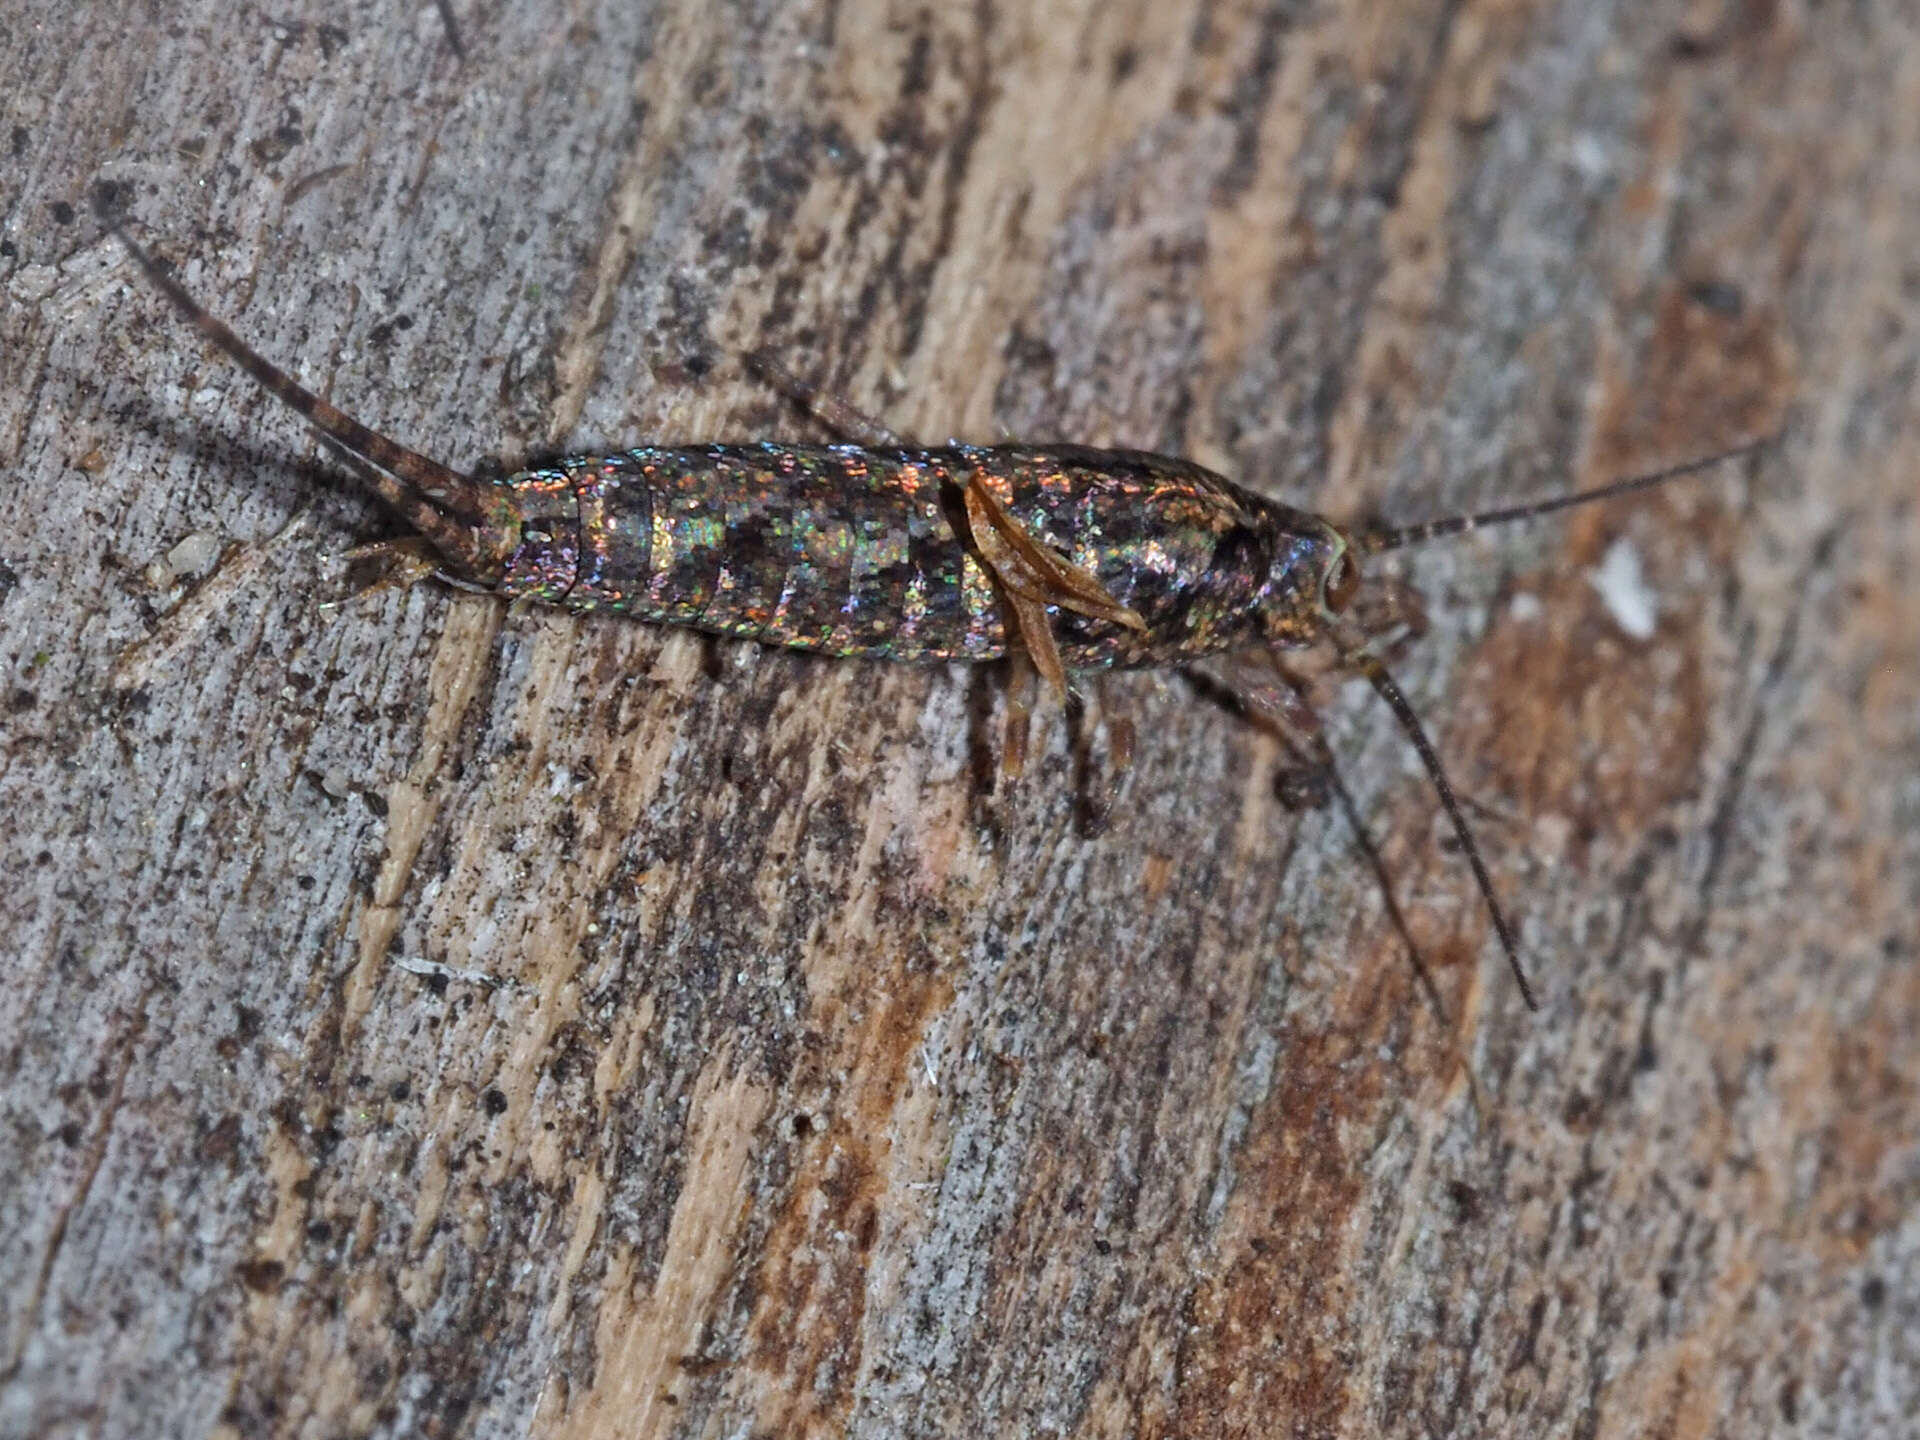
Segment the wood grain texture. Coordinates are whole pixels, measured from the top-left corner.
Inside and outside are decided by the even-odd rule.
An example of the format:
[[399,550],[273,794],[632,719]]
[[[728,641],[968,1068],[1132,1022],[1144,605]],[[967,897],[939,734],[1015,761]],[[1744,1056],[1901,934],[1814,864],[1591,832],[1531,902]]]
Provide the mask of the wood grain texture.
[[[1046,5],[456,0],[464,61],[431,4],[89,7],[11,0],[0,22],[0,474],[8,526],[0,539],[0,1435],[1898,1437],[1920,1428],[1920,417],[1920,18],[1911,4],[1743,0],[1064,0]],[[1525,1014],[1402,740],[1365,694],[1335,693],[1329,723],[1448,1010],[1433,1015],[1343,819],[1279,803],[1276,747],[1177,677],[1121,679],[1076,723],[1043,705],[1025,779],[996,777],[1000,675],[829,662],[421,587],[356,594],[339,556],[392,530],[303,433],[175,322],[86,210],[103,179],[219,315],[356,416],[449,463],[650,441],[819,436],[736,362],[757,345],[913,435],[1136,445],[1186,454],[1297,504],[1403,520],[1541,494],[1725,444],[1785,412],[1777,452],[1643,500],[1405,557],[1437,623],[1402,673],[1475,812],[1546,1003]],[[1629,635],[1593,578],[1608,553],[1636,558],[1658,607],[1650,637]],[[1110,714],[1139,727],[1139,758],[1108,806]]]

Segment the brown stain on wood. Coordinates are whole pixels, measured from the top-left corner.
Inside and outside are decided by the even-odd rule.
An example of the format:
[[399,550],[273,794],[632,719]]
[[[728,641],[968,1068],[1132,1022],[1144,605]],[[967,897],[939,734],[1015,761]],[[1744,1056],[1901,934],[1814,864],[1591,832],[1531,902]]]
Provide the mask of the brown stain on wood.
[[817,1017],[835,1038],[809,1058],[806,1069],[831,1088],[825,1115],[814,1115],[794,1144],[793,1167],[782,1202],[772,1207],[760,1263],[748,1284],[755,1298],[744,1360],[757,1373],[758,1415],[772,1433],[798,1436],[843,1434],[857,1397],[872,1272],[891,1221],[925,1203],[917,1193],[898,1189],[899,1176],[912,1162],[893,1153],[897,1142],[928,1139],[902,1131],[905,1093],[920,1080],[915,1072],[929,1021],[952,1001],[952,982],[926,968],[916,974],[896,960],[861,978],[860,994],[818,1008]]
[[1427,1016],[1395,937],[1385,930],[1355,937],[1360,949],[1387,949],[1385,962],[1358,966],[1311,1025],[1286,1028],[1283,1063],[1268,1097],[1250,1117],[1249,1134],[1233,1160],[1237,1182],[1182,1310],[1169,1412],[1144,1433],[1186,1437],[1320,1436],[1353,1433],[1360,1336],[1356,1328],[1326,1321],[1351,1304],[1350,1290],[1377,1264],[1389,1273],[1399,1257],[1382,1253],[1363,1223],[1369,1216],[1365,1156],[1370,1140],[1402,1105],[1443,1107],[1457,1098],[1458,1061],[1449,1038]]
[[1779,433],[1798,388],[1797,364],[1773,303],[1749,297],[1737,283],[1707,273],[1667,284],[1657,297],[1645,361],[1628,374],[1603,365],[1604,389],[1595,415],[1600,442],[1588,462],[1588,474],[1595,480],[1709,453]]
[[1556,816],[1571,826],[1577,852],[1599,837],[1615,843],[1640,836],[1663,809],[1696,787],[1709,718],[1693,639],[1699,624],[1688,617],[1666,617],[1645,642],[1626,635],[1606,612],[1585,572],[1557,568],[1518,578],[1514,591],[1535,598],[1542,609],[1537,620],[1504,620],[1476,649],[1459,685],[1469,700],[1455,707],[1447,738],[1456,755],[1483,757],[1470,782],[1534,821]]
[[[1661,603],[1653,635],[1632,636],[1608,613],[1591,576],[1611,543],[1630,534],[1647,585],[1657,601],[1694,564],[1722,572],[1733,554],[1735,523],[1725,498],[1731,478],[1704,477],[1632,505],[1579,512],[1565,520],[1561,551],[1551,566],[1509,580],[1491,628],[1464,668],[1447,733],[1458,754],[1484,756],[1493,793],[1511,798],[1521,816],[1565,820],[1580,852],[1597,837],[1615,843],[1640,837],[1669,807],[1696,790],[1712,717],[1704,671],[1705,597],[1698,592]],[[1595,483],[1778,432],[1795,389],[1794,367],[1775,315],[1702,283],[1668,288],[1659,303],[1647,361],[1630,374],[1606,365],[1596,419],[1601,437],[1585,467]]]

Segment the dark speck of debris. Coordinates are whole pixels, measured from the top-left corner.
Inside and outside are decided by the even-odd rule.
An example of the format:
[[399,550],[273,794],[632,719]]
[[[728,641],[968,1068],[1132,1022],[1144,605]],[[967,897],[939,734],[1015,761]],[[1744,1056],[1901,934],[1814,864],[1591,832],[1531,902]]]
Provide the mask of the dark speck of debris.
[[255,159],[264,164],[273,164],[285,159],[305,138],[302,129],[296,123],[288,122],[281,125],[270,135],[261,137],[250,143],[249,148]]
[[483,1093],[481,1100],[484,1110],[491,1116],[499,1116],[509,1108],[509,1103],[505,1094],[496,1088],[490,1088]]
[[1742,313],[1744,306],[1744,297],[1740,287],[1729,282],[1717,281],[1703,281],[1693,285],[1688,292],[1691,300],[1713,314],[1727,318],[1736,318]]
[[22,687],[14,690],[8,700],[8,708],[16,714],[23,713],[34,708],[37,703],[37,694],[33,690]]
[[75,217],[75,211],[72,205],[64,201],[54,202],[50,209],[55,222],[64,226],[72,223]]
[[1698,33],[1683,30],[1674,34],[1669,41],[1670,54],[1681,62],[1702,60],[1713,56],[1725,43],[1716,32]]
[[238,1276],[246,1287],[258,1293],[268,1293],[277,1290],[284,1276],[284,1267],[281,1262],[274,1260],[261,1260],[245,1263],[236,1268]]
[[244,1139],[244,1128],[238,1115],[230,1113],[210,1125],[200,1139],[197,1148],[199,1158],[204,1162],[232,1161]]
[[61,1142],[69,1148],[76,1148],[81,1141],[83,1132],[79,1124],[73,1121],[68,1121],[61,1125],[56,1133]]
[[1458,1180],[1453,1180],[1447,1185],[1448,1195],[1461,1221],[1470,1223],[1478,1219],[1481,1211],[1481,1196],[1476,1188]]
[[1876,1276],[1865,1281],[1861,1288],[1861,1301],[1864,1307],[1870,1310],[1878,1310],[1885,1303],[1887,1288],[1884,1279]]
[[388,1092],[390,1099],[396,1102],[403,1102],[410,1098],[411,1092],[410,1085],[407,1081],[401,1080],[393,1083],[390,1087]]
[[391,320],[376,325],[370,333],[370,342],[377,346],[385,346],[390,342],[395,331],[403,332],[411,329],[413,323],[410,316],[402,315]]
[[12,156],[17,159],[24,155],[30,140],[30,133],[24,126],[14,126],[11,132],[10,146]]

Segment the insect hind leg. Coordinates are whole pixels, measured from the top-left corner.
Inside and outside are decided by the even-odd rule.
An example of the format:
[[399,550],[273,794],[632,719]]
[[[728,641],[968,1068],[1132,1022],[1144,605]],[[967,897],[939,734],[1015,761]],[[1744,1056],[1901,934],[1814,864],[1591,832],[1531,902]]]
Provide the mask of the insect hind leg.
[[853,443],[874,448],[908,448],[908,443],[900,435],[841,396],[826,391],[795,373],[766,350],[753,350],[742,357],[747,368],[820,421],[836,434]]

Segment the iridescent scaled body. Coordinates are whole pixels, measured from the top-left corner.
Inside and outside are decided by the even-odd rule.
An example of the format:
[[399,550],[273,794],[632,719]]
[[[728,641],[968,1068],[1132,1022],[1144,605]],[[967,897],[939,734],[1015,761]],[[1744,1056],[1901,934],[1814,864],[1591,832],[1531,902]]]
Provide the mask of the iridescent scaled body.
[[573,458],[501,481],[519,536],[493,588],[573,608],[598,609],[826,654],[910,661],[999,658],[1011,649],[1008,618],[995,578],[974,545],[962,494],[969,484],[985,485],[1029,535],[1087,573],[1144,622],[1143,629],[1050,606],[1060,656],[1070,669],[1171,664],[1248,645],[1309,639],[1286,633],[1303,607],[1317,604],[1321,569],[1334,534],[1324,521],[1253,495],[1210,471],[1169,457],[1068,447],[890,449],[764,445],[640,448],[602,457]]
[[[384,437],[320,398],[233,335],[116,224],[115,230],[148,277],[209,340],[312,425],[360,480],[412,526],[437,558],[424,566],[476,587],[582,610],[601,610],[826,654],[902,661],[989,660],[1022,650],[1057,691],[1067,691],[1067,670],[1159,666],[1329,642],[1343,667],[1365,676],[1400,721],[1432,779],[1529,1007],[1534,1003],[1489,875],[1433,746],[1375,650],[1383,632],[1354,609],[1359,556],[1662,484],[1738,451],[1622,479],[1595,491],[1352,538],[1322,519],[1262,498],[1203,468],[1168,456],[1068,447],[648,446],[599,457],[574,457],[495,481],[460,473]],[[1228,683],[1247,709],[1294,736],[1331,773],[1331,756],[1309,710],[1275,663],[1280,682]]]

